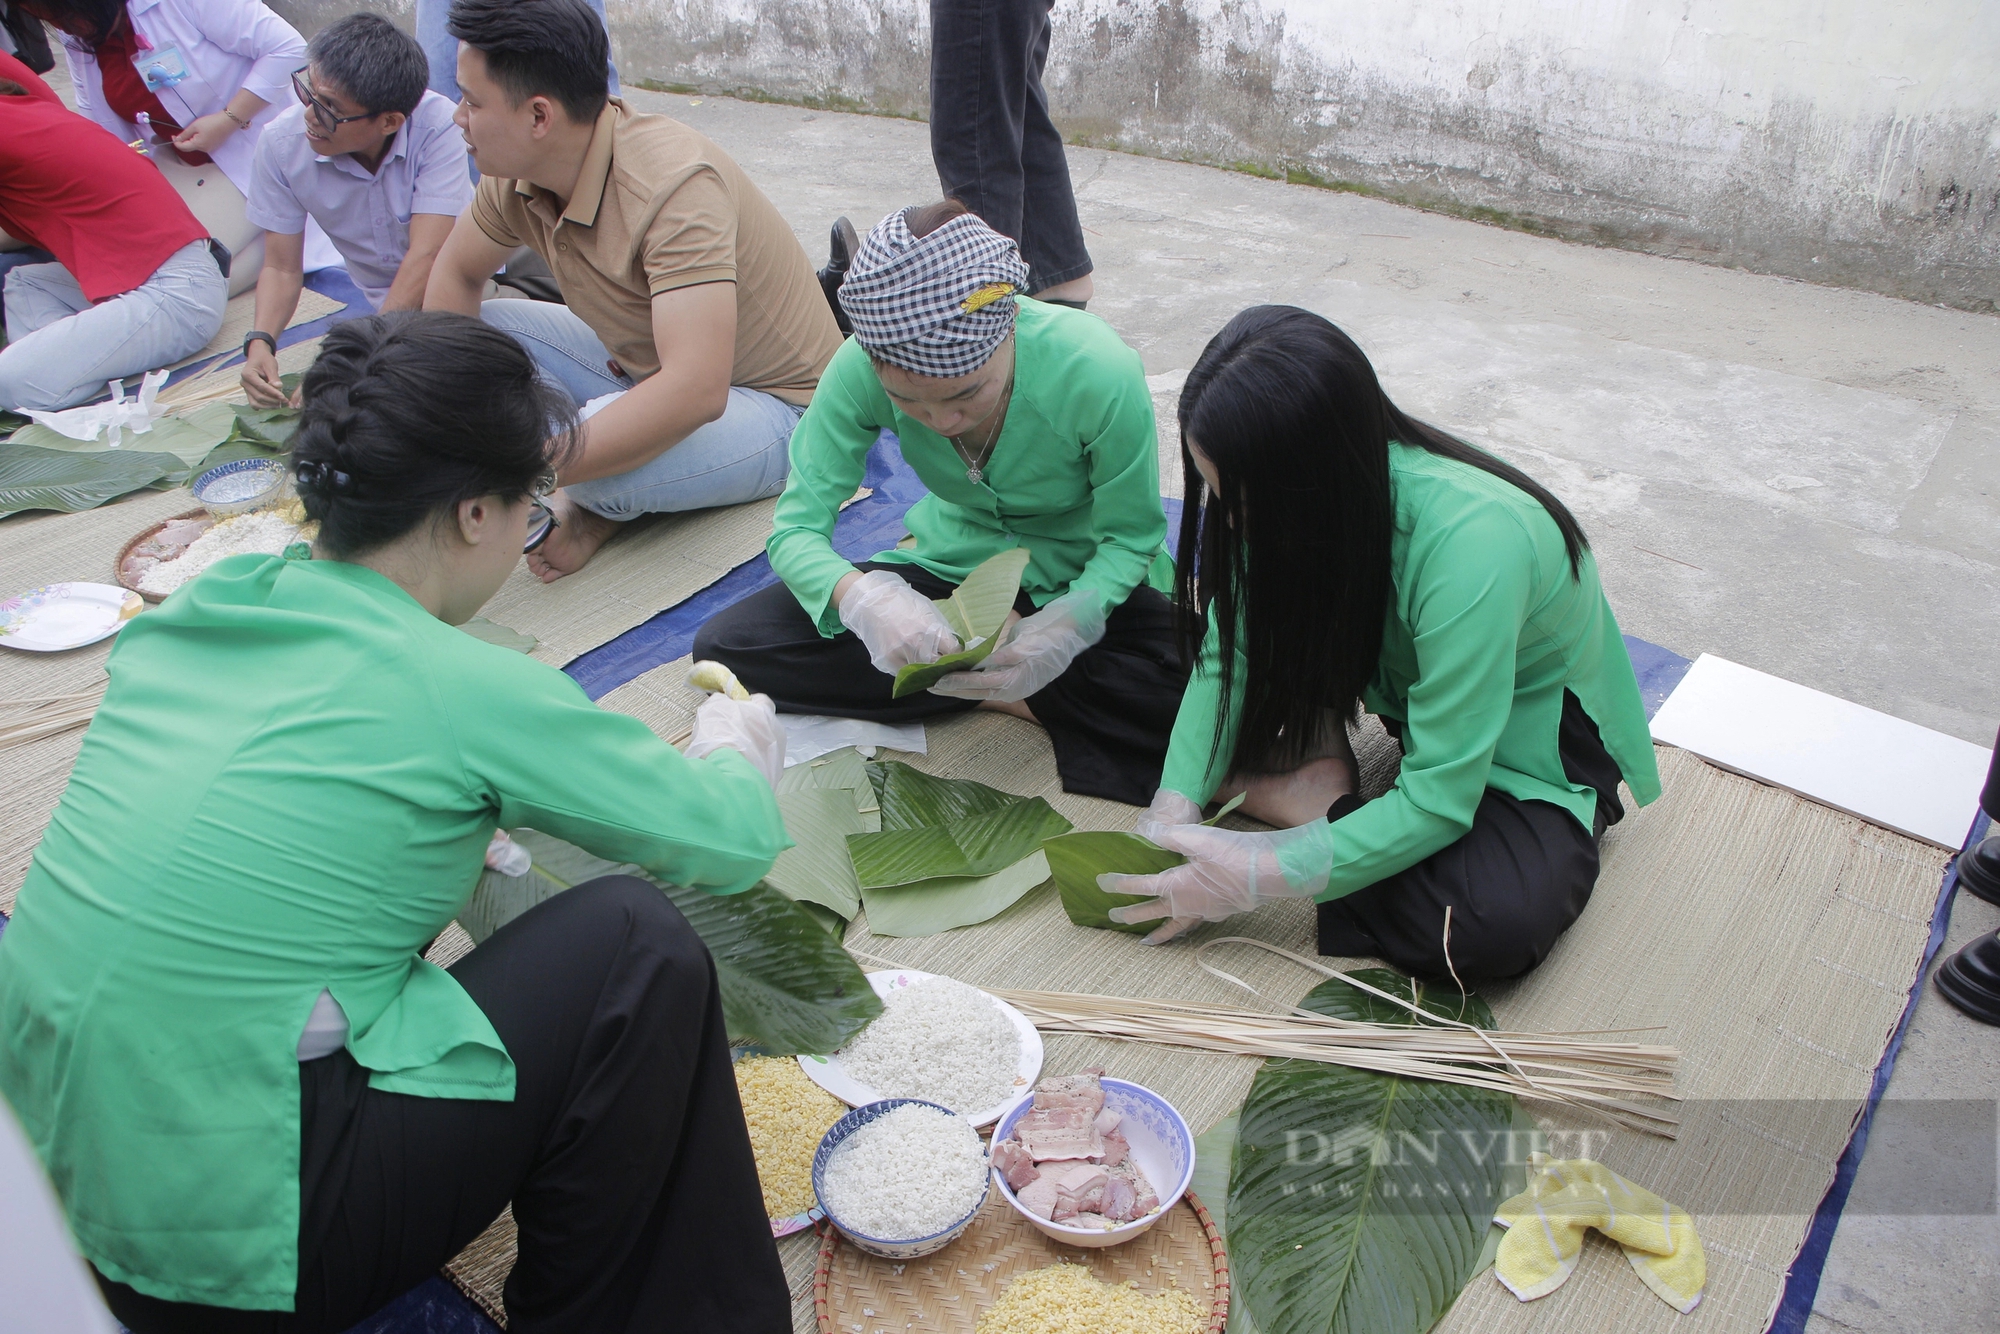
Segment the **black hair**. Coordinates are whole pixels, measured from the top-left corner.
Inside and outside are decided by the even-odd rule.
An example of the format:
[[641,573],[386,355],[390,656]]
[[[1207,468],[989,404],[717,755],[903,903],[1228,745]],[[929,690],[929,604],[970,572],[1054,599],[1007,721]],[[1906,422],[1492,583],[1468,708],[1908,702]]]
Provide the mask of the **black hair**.
[[390,111],[412,115],[428,87],[429,62],[420,44],[379,14],[358,11],[334,22],[314,35],[308,46],[307,59],[336,90],[373,115]]
[[929,205],[912,206],[903,211],[905,224],[913,237],[920,239],[927,237],[952,219],[973,212],[970,208],[959,199],[950,196]]
[[576,448],[576,416],[571,401],[539,376],[532,360],[513,337],[477,319],[454,313],[405,311],[354,319],[333,326],[303,381],[303,412],[292,442],[292,464],[307,516],[320,524],[318,543],[343,559],[378,548],[453,510],[460,501],[496,494],[512,500],[528,496],[551,469],[566,463]]
[[[1512,465],[1401,412],[1384,393],[1366,356],[1344,332],[1319,315],[1292,306],[1257,306],[1238,314],[1211,340],[1185,382],[1179,405],[1185,487],[1175,589],[1183,654],[1192,662],[1211,617],[1217,624],[1221,697],[1231,699],[1241,651],[1243,702],[1231,764],[1239,772],[1271,772],[1293,768],[1313,754],[1329,710],[1352,718],[1378,663],[1391,589],[1393,514],[1388,452],[1392,441],[1478,468],[1520,489],[1543,507],[1561,532],[1575,579],[1588,542],[1573,515],[1553,494]],[[1211,461],[1221,489],[1210,494],[1189,450],[1190,441]],[[1224,744],[1227,719],[1218,716],[1213,748]]]
[[573,122],[594,123],[607,101],[609,46],[603,23],[582,0],[453,0],[446,25],[450,34],[482,53],[490,73],[516,106],[531,96],[544,93],[560,103]]
[[14,0],[14,7],[53,26],[93,48],[109,38],[126,16],[126,0]]

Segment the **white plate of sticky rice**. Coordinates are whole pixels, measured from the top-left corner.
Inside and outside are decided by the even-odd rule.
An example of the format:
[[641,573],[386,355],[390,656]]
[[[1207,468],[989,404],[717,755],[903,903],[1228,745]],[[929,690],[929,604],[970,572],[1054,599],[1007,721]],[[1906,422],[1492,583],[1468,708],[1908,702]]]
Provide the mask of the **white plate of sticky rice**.
[[914,1098],[936,1103],[969,1118],[976,1128],[994,1123],[1013,1104],[1032,1091],[1043,1064],[1043,1042],[1033,1024],[1017,1009],[978,989],[947,977],[913,969],[871,971],[867,976],[886,1009],[842,1049],[830,1055],[802,1055],[797,1058],[809,1079],[853,1107],[889,1098]]

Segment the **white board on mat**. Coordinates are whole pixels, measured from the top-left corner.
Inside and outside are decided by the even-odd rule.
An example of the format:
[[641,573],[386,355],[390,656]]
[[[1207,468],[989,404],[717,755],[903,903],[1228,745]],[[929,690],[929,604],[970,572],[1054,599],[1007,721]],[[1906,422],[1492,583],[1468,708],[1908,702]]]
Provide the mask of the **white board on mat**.
[[1651,725],[1653,739],[1691,751],[1716,764],[1941,847],[1957,851],[1970,828],[1990,760],[1988,749],[1709,654],[1702,654],[1656,713]]

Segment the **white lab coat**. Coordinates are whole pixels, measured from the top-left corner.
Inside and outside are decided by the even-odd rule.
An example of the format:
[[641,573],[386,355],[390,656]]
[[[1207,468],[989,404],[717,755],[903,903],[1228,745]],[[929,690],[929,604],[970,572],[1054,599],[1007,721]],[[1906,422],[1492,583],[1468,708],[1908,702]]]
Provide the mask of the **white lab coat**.
[[[290,75],[307,63],[305,40],[295,28],[258,0],[129,0],[128,10],[142,49],[178,48],[190,77],[155,92],[168,115],[183,125],[223,109],[240,88],[269,103],[246,128],[233,132],[211,155],[216,166],[247,199],[256,143],[264,126],[296,99]],[[77,100],[77,110],[128,142],[142,137],[140,127],[119,117],[106,103],[97,56],[65,33],[62,40]],[[339,255],[315,226],[307,231],[305,265],[308,270],[339,265]]]

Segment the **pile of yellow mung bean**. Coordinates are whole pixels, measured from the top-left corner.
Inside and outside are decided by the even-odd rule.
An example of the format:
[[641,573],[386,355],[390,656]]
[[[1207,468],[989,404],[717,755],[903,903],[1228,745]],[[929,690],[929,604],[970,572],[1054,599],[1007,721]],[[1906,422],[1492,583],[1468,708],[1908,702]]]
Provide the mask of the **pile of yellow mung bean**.
[[1202,1334],[1207,1314],[1189,1293],[1174,1287],[1146,1296],[1132,1283],[1114,1286],[1100,1282],[1085,1265],[1059,1263],[1017,1275],[1009,1281],[997,1301],[977,1318],[976,1334]]
[[747,1057],[735,1063],[735,1074],[769,1218],[782,1219],[801,1214],[814,1206],[811,1170],[815,1152],[826,1131],[847,1111],[845,1104],[810,1081],[795,1059],[788,1057]]

